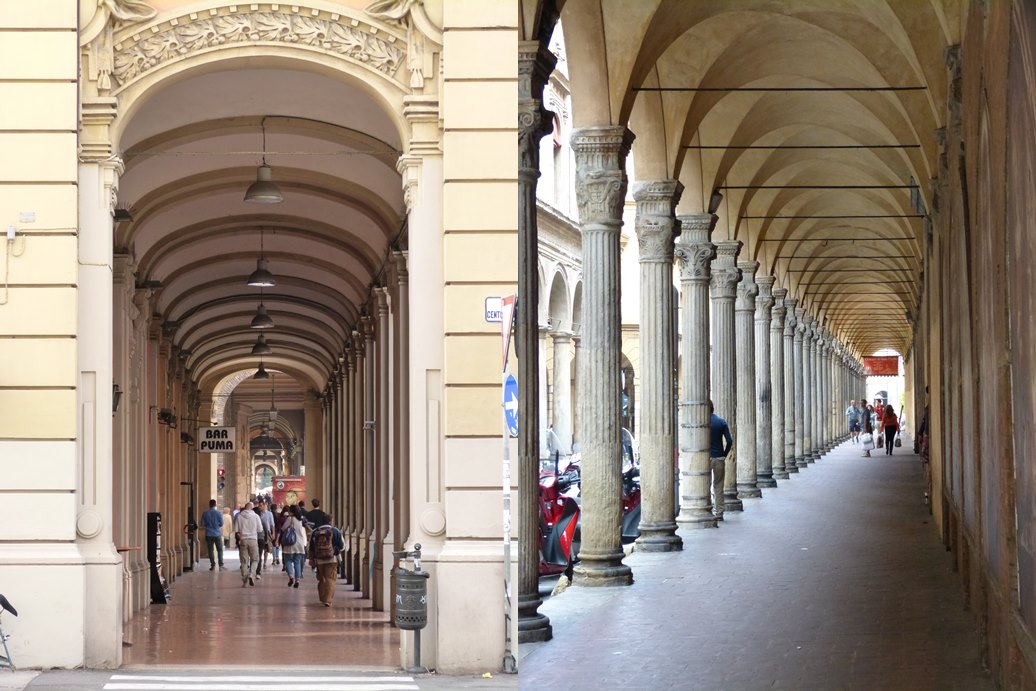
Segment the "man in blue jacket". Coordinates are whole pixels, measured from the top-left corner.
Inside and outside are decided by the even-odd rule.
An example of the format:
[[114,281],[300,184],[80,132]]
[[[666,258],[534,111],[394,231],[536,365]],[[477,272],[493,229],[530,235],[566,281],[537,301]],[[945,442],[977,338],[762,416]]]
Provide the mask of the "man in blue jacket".
[[215,553],[218,549],[218,562],[220,570],[224,570],[224,549],[222,533],[222,528],[224,520],[222,513],[216,509],[216,500],[212,499],[209,503],[209,509],[202,515],[201,524],[205,531],[205,536],[210,564],[210,571],[215,569],[216,564]]
[[725,460],[733,445],[732,437],[727,422],[722,418],[715,414],[713,404],[710,399],[709,403],[710,423],[710,464],[712,472],[712,511],[718,520],[723,520],[724,503]]

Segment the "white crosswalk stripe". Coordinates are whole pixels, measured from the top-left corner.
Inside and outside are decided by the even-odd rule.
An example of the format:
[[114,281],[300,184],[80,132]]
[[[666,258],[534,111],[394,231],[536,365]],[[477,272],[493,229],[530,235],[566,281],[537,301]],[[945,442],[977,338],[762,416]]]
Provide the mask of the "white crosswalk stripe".
[[315,691],[415,691],[419,689],[412,677],[380,675],[364,676],[347,675],[343,676],[298,674],[294,675],[277,674],[265,675],[220,675],[114,674],[103,688],[107,691],[248,691],[285,689]]

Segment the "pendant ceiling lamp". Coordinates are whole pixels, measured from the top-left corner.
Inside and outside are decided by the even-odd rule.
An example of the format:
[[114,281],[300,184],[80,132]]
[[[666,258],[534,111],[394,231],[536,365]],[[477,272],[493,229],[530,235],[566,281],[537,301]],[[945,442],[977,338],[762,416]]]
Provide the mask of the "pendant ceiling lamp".
[[272,354],[272,348],[267,343],[264,335],[260,334],[255,345],[253,347],[251,351],[251,355],[261,355]]
[[272,318],[268,315],[261,295],[261,300],[256,314],[251,321],[250,328],[255,329],[269,329],[275,326]]
[[260,359],[260,363],[256,373],[253,376],[254,379],[268,379],[270,376],[268,372],[265,369],[262,359]]
[[257,261],[257,268],[248,278],[247,285],[254,287],[274,287],[276,282],[272,274],[268,269],[268,262],[264,256],[263,229],[260,232],[260,255]]
[[265,157],[266,150],[265,127],[265,117],[261,120],[262,138],[262,147],[263,153],[261,165],[257,168],[257,179],[248,189],[244,197],[245,202],[268,204],[279,203],[283,201],[283,196],[278,186],[272,182],[272,169],[266,164]]
[[269,417],[272,422],[276,420],[278,416],[279,412],[275,404],[275,378],[271,376],[271,405],[269,411]]

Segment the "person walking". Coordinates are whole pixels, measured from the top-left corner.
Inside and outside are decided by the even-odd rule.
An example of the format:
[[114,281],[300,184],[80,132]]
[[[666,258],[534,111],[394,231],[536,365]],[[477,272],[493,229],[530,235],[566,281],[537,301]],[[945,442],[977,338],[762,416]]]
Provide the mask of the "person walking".
[[231,541],[234,532],[233,523],[233,518],[229,507],[224,507],[222,511],[223,515],[222,532],[224,548],[227,549],[232,548]]
[[845,411],[848,423],[848,431],[854,444],[859,442],[860,426],[860,416],[855,400],[851,400],[850,404]]
[[873,410],[872,406],[866,406],[862,412],[862,431],[863,457],[871,457],[871,449],[875,448],[875,443],[874,426],[872,420],[872,414]]
[[224,516],[216,507],[217,501],[213,498],[209,503],[209,509],[202,514],[201,524],[205,531],[205,537],[210,565],[210,571],[215,570],[217,562],[215,557],[218,551],[218,565],[221,571],[224,567],[224,544],[223,540]]
[[267,513],[269,516],[269,524],[268,529],[271,542],[272,560],[272,564],[276,565],[280,564],[280,544],[278,540],[280,516],[278,513],[278,505],[270,503]]
[[259,516],[263,529],[259,534],[257,542],[258,546],[258,557],[256,569],[256,580],[260,579],[266,558],[268,557],[271,548],[273,523],[271,513],[265,509],[265,505],[263,501],[259,500],[254,509],[255,513]]
[[315,528],[326,524],[329,516],[320,507],[320,503],[319,499],[314,498],[311,503],[313,508],[306,513],[306,520]]
[[307,549],[306,532],[302,520],[301,512],[297,505],[291,505],[290,510],[290,516],[283,529],[281,535],[282,556],[285,563],[287,572],[289,577],[288,586],[298,588],[303,575],[304,562]]
[[714,407],[711,399],[709,403],[710,423],[710,463],[712,474],[712,507],[713,513],[718,520],[723,520],[724,498],[725,460],[732,447],[733,442],[729,427],[725,420],[714,413]]
[[895,438],[899,430],[899,421],[894,409],[891,405],[885,405],[879,428],[879,432],[884,435],[884,443],[886,455],[892,455]]
[[344,540],[342,534],[334,525],[332,515],[325,513],[323,517],[324,522],[312,532],[309,553],[311,564],[316,570],[317,585],[319,601],[326,607],[331,607],[335,594],[338,565],[338,556],[344,549]]
[[248,501],[236,519],[236,536],[238,544],[242,578],[242,587],[255,585],[256,570],[258,563],[258,539],[263,530],[261,520],[254,510],[252,503]]

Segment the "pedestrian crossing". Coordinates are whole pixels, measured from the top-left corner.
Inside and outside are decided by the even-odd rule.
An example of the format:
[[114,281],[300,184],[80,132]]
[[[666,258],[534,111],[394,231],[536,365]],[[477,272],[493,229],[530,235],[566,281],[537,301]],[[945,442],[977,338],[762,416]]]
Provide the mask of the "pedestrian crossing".
[[411,676],[378,674],[364,675],[349,674],[337,675],[296,674],[279,672],[280,673],[242,675],[228,674],[199,675],[155,674],[113,674],[102,689],[113,691],[254,691],[258,689],[269,691],[280,689],[315,691],[417,691],[419,687]]

